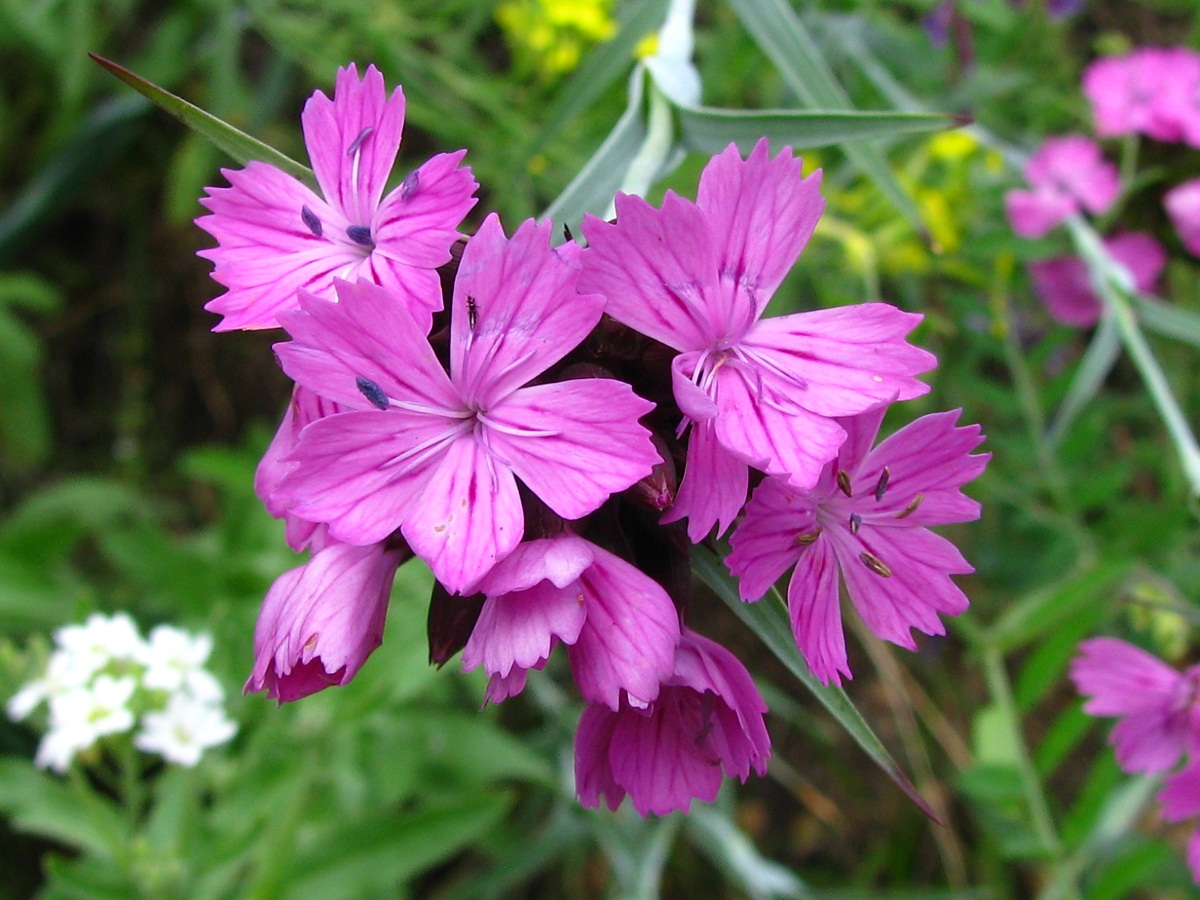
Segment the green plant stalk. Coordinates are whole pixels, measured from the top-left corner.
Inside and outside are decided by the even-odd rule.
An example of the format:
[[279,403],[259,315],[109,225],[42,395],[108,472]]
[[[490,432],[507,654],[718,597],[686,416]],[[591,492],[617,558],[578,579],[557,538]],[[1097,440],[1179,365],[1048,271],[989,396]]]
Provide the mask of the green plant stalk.
[[1164,374],[1139,327],[1131,305],[1132,292],[1127,273],[1108,255],[1095,231],[1078,216],[1074,216],[1065,223],[1078,252],[1088,266],[1096,290],[1109,316],[1113,318],[1124,346],[1145,384],[1173,443],[1193,495],[1200,496],[1200,447],[1175,398]]

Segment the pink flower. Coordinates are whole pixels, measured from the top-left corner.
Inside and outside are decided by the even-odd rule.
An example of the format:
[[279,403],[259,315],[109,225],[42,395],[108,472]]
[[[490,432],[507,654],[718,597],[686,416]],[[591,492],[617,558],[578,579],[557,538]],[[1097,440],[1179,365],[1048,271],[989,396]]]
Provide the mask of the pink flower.
[[[1162,807],[1161,814],[1166,821],[1177,822],[1200,816],[1200,762],[1193,761],[1187,766],[1167,778],[1164,786],[1157,798]],[[1195,881],[1200,884],[1200,826],[1193,833],[1188,841],[1186,853],[1188,863]]]
[[524,527],[517,477],[562,518],[578,519],[648,474],[658,458],[647,430],[637,420],[653,407],[615,379],[592,378],[525,386],[572,350],[600,319],[604,298],[576,292],[578,247],[550,248],[549,226],[525,222],[509,242],[495,216],[489,216],[463,253],[454,290],[449,375],[442,367],[404,297],[370,284],[338,284],[338,304],[301,293],[301,311],[282,316],[293,341],[276,346],[283,369],[301,385],[350,410],[314,421],[305,428],[291,457],[297,466],[283,478],[278,491],[291,499],[290,511],[303,519],[327,523],[332,538],[359,545],[377,543],[399,528],[410,546],[451,593],[463,592],[520,543]]
[[884,399],[917,397],[929,390],[913,376],[934,366],[934,357],[903,340],[921,318],[884,304],[867,304],[761,319],[765,306],[805,246],[823,209],[818,173],[801,180],[800,163],[787,147],[772,160],[764,138],[744,162],[733,145],[705,166],[695,205],[669,191],[659,211],[637,197],[618,194],[616,225],[589,216],[582,225],[590,246],[584,253],[580,289],[606,295],[608,315],[677,351],[672,363],[673,393],[684,418],[679,430],[691,425],[685,475],[667,522],[687,517],[691,540],[701,540],[717,522],[726,530],[745,501],[749,465],[788,479],[797,487],[810,487],[845,438],[834,417],[855,414]]
[[1099,145],[1077,134],[1047,139],[1026,164],[1024,174],[1033,190],[1011,190],[1005,196],[1006,213],[1013,230],[1022,237],[1035,238],[1043,236],[1071,215],[1083,209],[1093,214],[1100,214],[1108,209],[1120,193],[1120,182],[1116,167],[1103,160]]
[[382,196],[400,143],[406,102],[399,87],[388,98],[382,75],[371,65],[360,81],[354,64],[338,70],[333,101],[318,90],[307,102],[301,118],[305,139],[323,197],[273,166],[255,161],[242,170],[222,170],[232,187],[210,189],[201,202],[213,213],[195,220],[219,242],[217,247],[199,253],[216,263],[212,278],[229,289],[205,308],[225,317],[213,330],[276,328],[278,313],[297,308],[296,292],[301,288],[333,300],[333,279],[364,279],[401,292],[414,305],[410,312],[428,330],[431,315],[443,306],[437,267],[448,262],[459,224],[473,205],[476,186],[469,169],[457,167],[466,151],[436,155],[406,177],[400,186]]
[[1180,184],[1168,191],[1164,197],[1164,206],[1176,231],[1187,250],[1194,255],[1200,256],[1200,177]]
[[1195,702],[1200,676],[1200,667],[1195,667],[1182,674],[1143,650],[1118,639],[1099,637],[1080,643],[1080,655],[1072,662],[1070,674],[1080,693],[1090,697],[1082,709],[1092,716],[1113,716],[1121,718],[1110,737],[1120,765],[1126,772],[1162,772],[1174,766],[1185,749],[1190,735],[1197,734],[1198,714]]
[[331,541],[315,551],[308,563],[281,575],[266,595],[254,634],[255,666],[245,686],[246,692],[263,691],[281,703],[296,700],[333,685],[344,685],[352,679],[368,657],[381,642],[393,577],[402,559],[402,550],[389,550],[382,544],[359,547]]
[[1157,140],[1171,142],[1185,140],[1195,146],[1200,144],[1200,109],[1197,105],[1197,88],[1200,84],[1200,57],[1185,47],[1169,48],[1143,47],[1123,56],[1100,59],[1092,63],[1083,74],[1083,92],[1092,104],[1097,136],[1106,138],[1141,132]]
[[675,655],[674,672],[663,685],[654,703],[642,710],[623,703],[618,711],[594,703],[585,708],[575,739],[575,778],[580,801],[584,807],[599,807],[602,796],[610,809],[615,810],[627,794],[640,815],[665,815],[677,809],[687,813],[694,798],[711,803],[718,793],[723,775],[746,781],[751,771],[764,775],[771,745],[762,716],[768,710],[747,671],[733,654],[718,644],[686,628]]
[[497,702],[522,690],[527,669],[541,669],[557,642],[567,644],[574,677],[585,700],[618,710],[623,695],[632,706],[644,707],[658,695],[659,685],[671,675],[680,633],[677,610],[663,588],[631,564],[578,536],[566,535],[524,543],[491,570],[476,587],[488,597],[463,653],[464,671],[482,667],[492,676],[487,699]]
[[[1103,311],[1103,305],[1094,292],[1087,267],[1083,260],[1073,254],[1029,263],[1028,268],[1035,292],[1052,317],[1060,323],[1082,328],[1090,327],[1098,321]],[[1166,252],[1156,239],[1142,232],[1125,232],[1105,239],[1103,243],[1113,259],[1128,269],[1135,289],[1140,293],[1154,293],[1160,275],[1166,264]]]
[[727,566],[739,579],[742,599],[757,600],[794,564],[787,597],[794,636],[811,670],[824,683],[852,677],[847,661],[839,600],[839,570],[856,611],[875,635],[915,651],[911,627],[930,635],[945,633],[938,614],[958,615],[969,605],[967,599],[949,576],[974,571],[952,544],[926,527],[978,519],[980,506],[959,489],[982,472],[991,454],[969,454],[983,440],[978,426],[955,427],[960,410],[923,416],[870,449],[887,406],[881,406],[841,423],[849,435],[838,456],[811,491],[800,491],[777,479],[768,478],[757,488],[733,537]]

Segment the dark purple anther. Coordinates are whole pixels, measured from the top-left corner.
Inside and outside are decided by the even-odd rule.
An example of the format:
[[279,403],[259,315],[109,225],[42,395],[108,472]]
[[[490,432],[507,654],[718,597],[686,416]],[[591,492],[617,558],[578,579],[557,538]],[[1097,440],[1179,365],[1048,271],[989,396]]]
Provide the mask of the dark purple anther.
[[315,237],[321,237],[323,233],[323,228],[321,223],[317,216],[307,205],[303,205],[301,211],[301,216],[304,223]]
[[369,402],[380,410],[387,410],[389,407],[389,401],[387,396],[380,386],[374,382],[362,376],[356,376],[356,385],[358,389]]
[[361,147],[366,138],[372,134],[374,130],[374,126],[368,126],[363,128],[357,136],[348,147],[347,152],[347,156],[353,156]]
[[420,182],[419,170],[412,170],[404,179],[401,185],[400,192],[400,200],[408,200],[418,190]]
[[369,226],[359,225],[348,226],[346,230],[347,237],[354,242],[362,246],[373,247],[374,243]]

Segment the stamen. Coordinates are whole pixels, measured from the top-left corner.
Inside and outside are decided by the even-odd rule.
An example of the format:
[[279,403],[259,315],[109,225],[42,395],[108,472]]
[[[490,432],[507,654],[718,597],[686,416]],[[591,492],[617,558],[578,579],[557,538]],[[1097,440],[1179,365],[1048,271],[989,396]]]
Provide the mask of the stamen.
[[348,226],[346,230],[347,237],[354,242],[360,245],[374,248],[374,243],[369,226],[359,225]]
[[881,473],[874,492],[875,500],[880,501],[886,492],[890,478],[890,470],[888,466],[884,466]]
[[860,561],[873,573],[885,578],[892,577],[892,570],[878,558],[869,552],[864,551],[859,554]]
[[404,179],[401,185],[400,192],[400,198],[403,202],[407,200],[419,189],[420,180],[419,171],[413,169]]
[[469,330],[474,331],[477,323],[477,319],[478,309],[477,302],[474,297],[468,296],[466,301],[468,318],[468,324]]
[[918,492],[909,503],[904,510],[894,516],[897,519],[903,519],[915,512],[920,505],[923,499],[923,493]]
[[840,470],[836,476],[837,485],[844,495],[848,497],[852,497],[852,491],[850,477],[846,471]]
[[862,522],[862,517],[857,513],[851,513],[849,523],[849,529],[852,535],[857,535],[860,529]]
[[301,217],[303,222],[316,237],[320,237],[324,234],[322,224],[316,215],[307,205],[303,205],[301,211]]
[[795,539],[795,543],[799,546],[807,546],[813,544],[821,535],[823,529],[817,528],[815,530],[798,535]]
[[567,242],[572,242],[574,238],[568,224],[564,222],[562,227],[564,236]]
[[389,401],[387,395],[378,384],[362,376],[356,376],[356,387],[370,403],[381,410],[387,410],[389,407]]
[[354,156],[361,148],[363,143],[375,130],[373,126],[365,126],[347,148],[347,156]]

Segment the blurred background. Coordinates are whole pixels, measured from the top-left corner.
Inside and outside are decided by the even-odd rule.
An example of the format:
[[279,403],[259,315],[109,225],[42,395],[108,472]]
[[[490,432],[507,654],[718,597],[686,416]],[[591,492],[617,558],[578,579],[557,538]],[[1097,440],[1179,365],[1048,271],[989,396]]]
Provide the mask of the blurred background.
[[[299,563],[252,491],[253,471],[290,394],[270,349],[279,333],[215,334],[203,305],[221,290],[208,277],[197,199],[232,161],[96,66],[85,53],[98,52],[304,162],[298,112],[313,89],[329,91],[338,65],[374,63],[409,100],[398,174],[435,153],[465,147],[481,191],[465,231],[496,209],[510,230],[554,201],[609,133],[627,104],[627,75],[662,21],[666,2],[602,0],[0,0],[0,690],[6,700],[45,663],[52,631],[95,612],[129,611],[145,629],[163,621],[215,636],[211,660],[240,733],[192,770],[141,762],[142,803],[78,770],[62,778],[32,767],[37,727],[0,720],[0,897],[483,897],[488,896],[1195,897],[1176,832],[1143,808],[1154,787],[1125,777],[1063,676],[1078,640],[1097,632],[1124,636],[1175,662],[1190,659],[1200,585],[1195,499],[1135,368],[1114,355],[1061,429],[1050,427],[1089,353],[1091,333],[1053,323],[1032,292],[1023,263],[1069,249],[1061,233],[1031,242],[1014,237],[1003,215],[1003,191],[1020,184],[1019,159],[1049,135],[1091,131],[1079,74],[1091,59],[1145,45],[1200,44],[1191,0],[809,2],[792,6],[857,109],[923,109],[969,116],[977,126],[873,145],[915,216],[835,146],[804,153],[825,170],[826,215],[781,295],[782,312],[879,298],[926,315],[913,340],[939,355],[931,393],[886,421],[887,431],[924,412],[963,407],[963,423],[981,423],[994,461],[968,492],[985,504],[982,521],[950,531],[978,572],[962,581],[973,610],[911,655],[860,632],[850,639],[853,702],[946,822],[934,827],[718,601],[696,611],[698,626],[751,663],[769,705],[775,752],[769,777],[728,787],[715,807],[655,821],[579,810],[568,778],[576,701],[550,677],[534,680],[521,698],[479,711],[483,681],[427,665],[425,614],[431,580],[415,563],[400,570],[384,644],[352,684],[279,709],[261,696],[241,697],[259,603],[275,576]],[[741,3],[698,2],[695,57],[707,106],[756,109],[804,104],[749,29]],[[1145,142],[1121,222],[1159,235],[1170,255],[1158,295],[1176,308],[1200,315],[1200,269],[1171,231],[1160,203],[1163,188],[1200,174],[1195,148]],[[1193,422],[1200,396],[1195,342],[1152,337],[1152,350]],[[706,156],[691,153],[653,188],[692,196]]]

